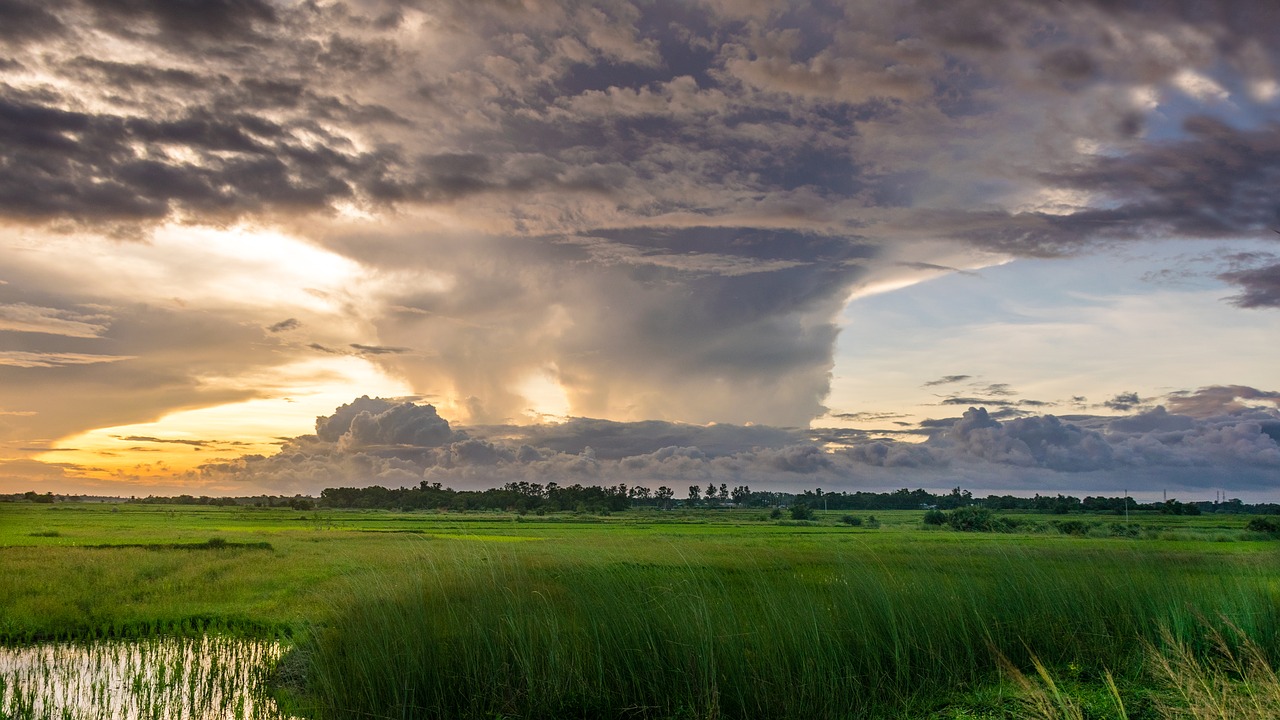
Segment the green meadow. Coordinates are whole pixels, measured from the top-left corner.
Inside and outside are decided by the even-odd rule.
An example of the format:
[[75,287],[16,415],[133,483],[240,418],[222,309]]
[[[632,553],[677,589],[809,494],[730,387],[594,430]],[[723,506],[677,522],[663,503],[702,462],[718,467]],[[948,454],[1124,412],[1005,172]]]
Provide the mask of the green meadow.
[[1273,717],[1280,708],[1272,669],[1280,654],[1280,542],[1245,528],[1249,516],[999,515],[1014,522],[1014,532],[976,533],[923,525],[920,511],[820,512],[812,523],[775,520],[762,510],[625,511],[610,515],[348,511],[199,506],[0,503],[0,642],[11,647],[134,638],[215,636],[280,641],[289,649],[271,672],[276,697],[296,715],[319,718],[1085,718]]

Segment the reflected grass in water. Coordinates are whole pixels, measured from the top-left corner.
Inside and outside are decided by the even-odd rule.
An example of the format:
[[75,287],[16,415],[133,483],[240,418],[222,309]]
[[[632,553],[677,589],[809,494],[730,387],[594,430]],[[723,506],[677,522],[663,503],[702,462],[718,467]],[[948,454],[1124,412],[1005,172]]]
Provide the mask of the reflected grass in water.
[[72,719],[79,720],[285,720],[268,688],[268,675],[284,651],[278,642],[210,636],[199,638],[155,638],[132,641],[113,641],[84,644],[52,643],[0,649],[0,717],[16,720]]

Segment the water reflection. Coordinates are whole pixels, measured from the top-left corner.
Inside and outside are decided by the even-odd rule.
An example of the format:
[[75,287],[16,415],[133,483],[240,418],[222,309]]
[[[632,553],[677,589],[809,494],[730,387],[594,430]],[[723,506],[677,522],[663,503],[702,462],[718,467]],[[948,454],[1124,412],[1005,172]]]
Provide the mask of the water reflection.
[[83,644],[54,643],[15,648],[0,648],[0,717],[18,720],[135,720],[286,720],[267,688],[267,675],[284,651],[279,643],[219,637],[163,638]]

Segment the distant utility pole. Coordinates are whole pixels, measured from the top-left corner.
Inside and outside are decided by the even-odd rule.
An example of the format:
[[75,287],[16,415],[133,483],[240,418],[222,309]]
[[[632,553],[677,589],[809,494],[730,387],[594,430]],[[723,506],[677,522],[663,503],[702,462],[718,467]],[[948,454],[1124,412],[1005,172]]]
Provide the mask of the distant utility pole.
[[1127,487],[1124,491],[1124,504],[1126,524],[1128,522],[1129,518],[1128,500]]

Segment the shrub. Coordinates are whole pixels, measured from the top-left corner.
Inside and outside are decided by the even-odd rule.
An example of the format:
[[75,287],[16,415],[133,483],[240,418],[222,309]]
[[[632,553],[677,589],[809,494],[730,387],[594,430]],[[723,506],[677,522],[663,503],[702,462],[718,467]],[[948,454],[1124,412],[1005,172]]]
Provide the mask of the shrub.
[[1125,524],[1114,522],[1109,525],[1109,532],[1111,536],[1116,537],[1137,538],[1140,533],[1140,529],[1138,525],[1134,524]]
[[811,520],[816,516],[814,512],[806,503],[797,503],[790,508],[790,516],[792,520]]
[[774,520],[781,519],[783,514],[781,509],[776,507],[772,509],[769,515],[769,518]]
[[1080,520],[1066,520],[1054,522],[1053,525],[1063,534],[1067,535],[1084,536],[1088,531],[1090,526],[1086,523]]
[[941,526],[947,523],[947,514],[941,510],[935,509],[931,509],[925,512],[923,520],[924,524],[927,525]]
[[862,526],[864,521],[858,517],[850,515],[843,515],[840,520],[844,524],[855,527]]
[[946,516],[946,522],[954,529],[960,531],[993,531],[993,515],[989,509],[975,506],[966,506],[954,510]]
[[1265,533],[1274,535],[1280,533],[1280,522],[1264,518],[1257,517],[1250,520],[1246,526],[1246,531]]

